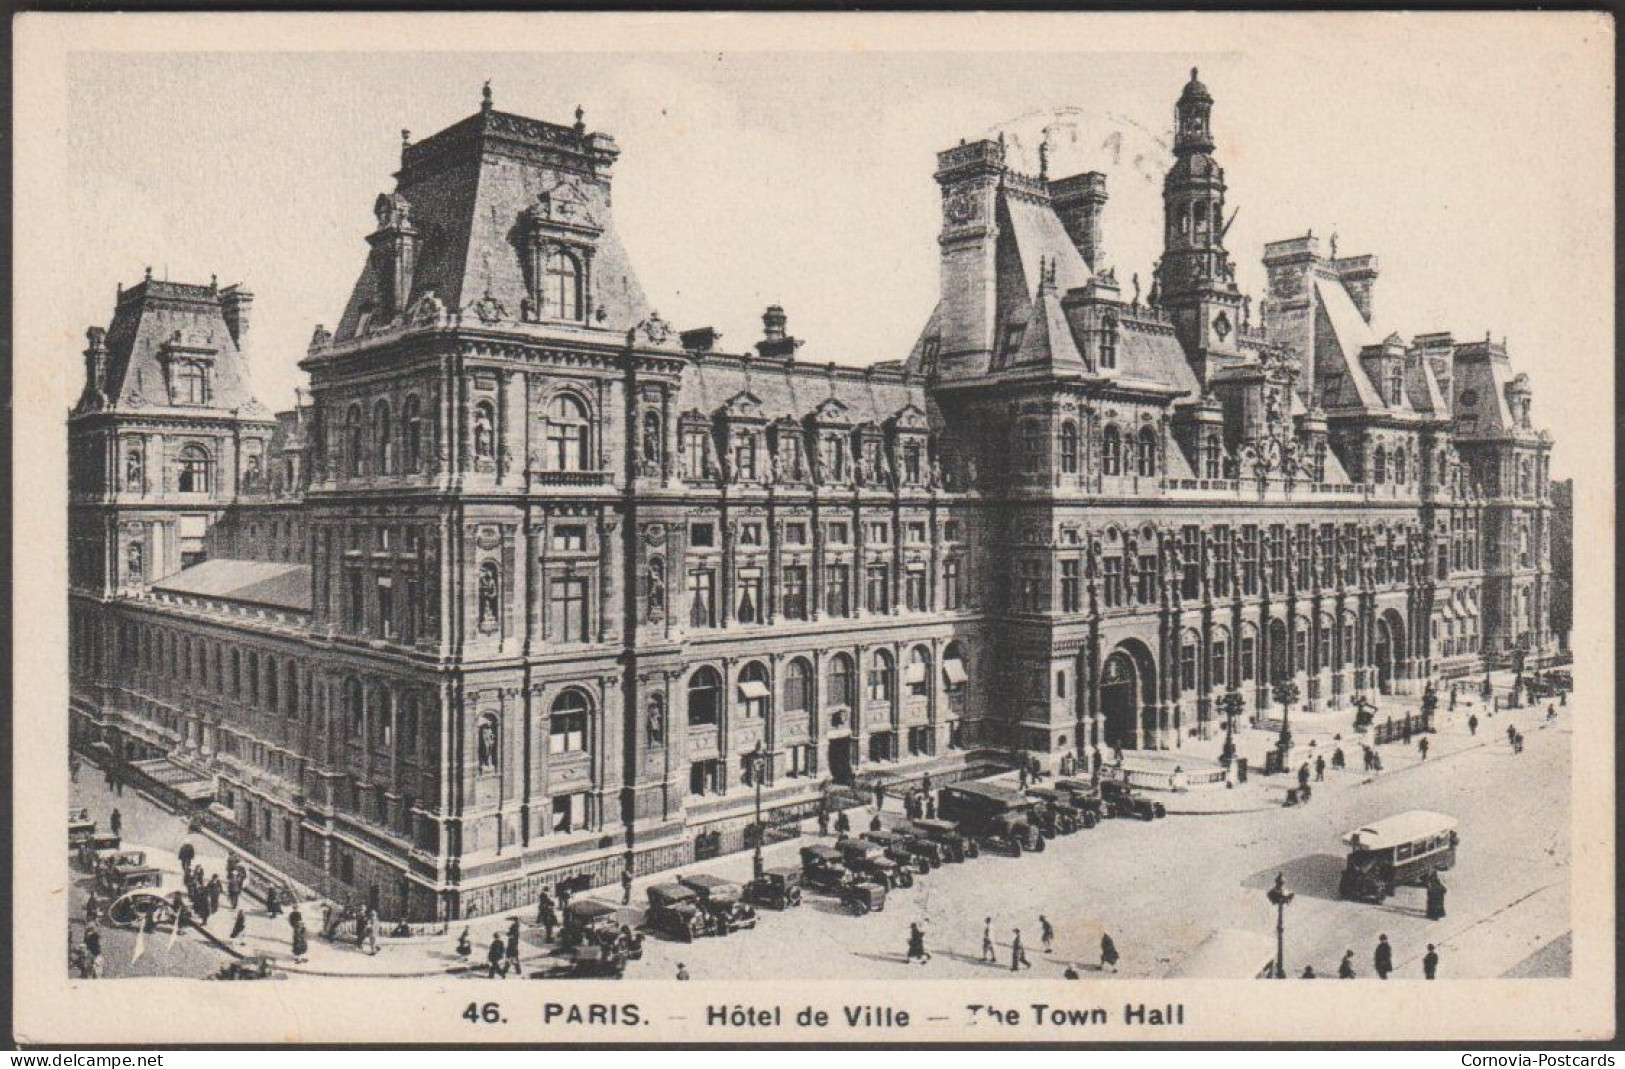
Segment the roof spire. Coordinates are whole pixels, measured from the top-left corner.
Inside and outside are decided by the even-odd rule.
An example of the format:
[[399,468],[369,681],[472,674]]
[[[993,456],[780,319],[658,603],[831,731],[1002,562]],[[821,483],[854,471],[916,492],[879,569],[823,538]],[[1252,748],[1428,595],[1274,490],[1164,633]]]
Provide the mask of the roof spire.
[[482,99],[481,108],[482,112],[489,112],[493,107],[493,96],[490,79],[486,79],[482,88]]
[[1038,152],[1039,156],[1039,176],[1041,180],[1047,180],[1048,174],[1048,160],[1049,154],[1047,132],[1044,141],[1041,142]]

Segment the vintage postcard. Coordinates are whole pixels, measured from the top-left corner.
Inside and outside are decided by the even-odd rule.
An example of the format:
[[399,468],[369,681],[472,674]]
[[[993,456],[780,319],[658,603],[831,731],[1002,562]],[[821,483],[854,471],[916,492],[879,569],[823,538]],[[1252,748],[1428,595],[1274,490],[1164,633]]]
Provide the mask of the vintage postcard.
[[1613,22],[1600,14],[21,15],[15,63],[16,1037],[25,1043],[794,1043],[1600,1040],[1614,1035]]

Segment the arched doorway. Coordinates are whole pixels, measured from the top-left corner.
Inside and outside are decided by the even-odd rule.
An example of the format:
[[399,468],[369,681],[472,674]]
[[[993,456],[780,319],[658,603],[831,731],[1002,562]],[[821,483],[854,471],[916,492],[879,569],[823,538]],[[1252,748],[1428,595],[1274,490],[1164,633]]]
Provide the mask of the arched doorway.
[[1269,621],[1269,664],[1270,670],[1267,682],[1272,683],[1289,678],[1293,674],[1289,671],[1290,659],[1289,637],[1285,622],[1278,618]]
[[1119,645],[1104,661],[1100,679],[1100,705],[1105,745],[1109,748],[1138,749],[1154,729],[1154,725],[1144,724],[1147,711],[1156,699],[1156,679],[1154,661],[1148,649],[1139,641],[1127,640]]
[[1404,624],[1398,613],[1391,609],[1386,611],[1378,618],[1375,636],[1374,653],[1374,662],[1378,692],[1385,695],[1393,693],[1393,683],[1396,677],[1398,664],[1403,659],[1404,641]]

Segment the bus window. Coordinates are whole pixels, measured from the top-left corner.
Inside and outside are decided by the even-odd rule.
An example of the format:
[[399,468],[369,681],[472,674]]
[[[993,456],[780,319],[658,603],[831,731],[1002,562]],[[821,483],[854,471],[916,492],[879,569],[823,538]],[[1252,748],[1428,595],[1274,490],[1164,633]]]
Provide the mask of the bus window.
[[1403,843],[1396,846],[1395,861],[1404,861],[1412,856],[1412,844],[1408,843]]

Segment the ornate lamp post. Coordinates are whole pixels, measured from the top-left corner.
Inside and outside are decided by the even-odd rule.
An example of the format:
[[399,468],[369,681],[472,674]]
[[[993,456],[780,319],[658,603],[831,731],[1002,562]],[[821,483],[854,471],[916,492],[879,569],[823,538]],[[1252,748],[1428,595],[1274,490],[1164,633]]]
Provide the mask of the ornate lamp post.
[[755,822],[753,828],[753,871],[755,879],[760,880],[764,874],[764,861],[762,851],[762,842],[764,835],[762,816],[762,788],[765,775],[767,757],[763,749],[762,743],[759,741],[750,755],[752,774],[755,790]]
[[1286,979],[1284,960],[1284,912],[1286,907],[1295,898],[1295,893],[1286,890],[1284,883],[1284,874],[1278,873],[1273,885],[1267,893],[1268,900],[1277,908],[1277,952],[1275,966],[1275,979]]
[[1229,690],[1218,699],[1218,706],[1225,719],[1225,740],[1220,757],[1220,764],[1227,767],[1235,760],[1236,750],[1234,740],[1235,725],[1245,706],[1245,699],[1239,691]]
[[1299,699],[1299,687],[1290,677],[1275,681],[1273,688],[1274,701],[1282,706],[1283,714],[1282,723],[1276,746],[1279,757],[1280,770],[1286,772],[1286,762],[1292,746],[1292,739],[1289,723],[1289,715],[1290,705]]

